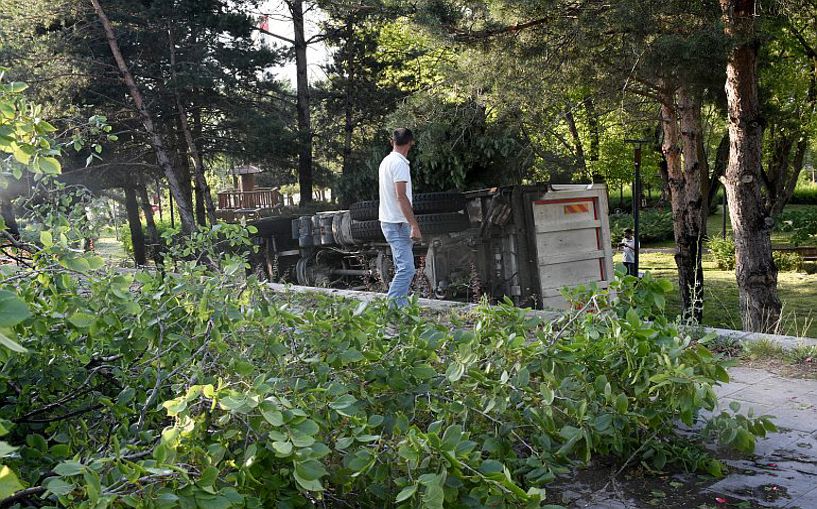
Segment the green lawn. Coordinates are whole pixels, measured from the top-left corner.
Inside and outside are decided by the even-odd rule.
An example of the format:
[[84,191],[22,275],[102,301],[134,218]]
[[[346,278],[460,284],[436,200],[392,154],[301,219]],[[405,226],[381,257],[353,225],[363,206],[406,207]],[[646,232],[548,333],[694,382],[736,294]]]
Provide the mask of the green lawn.
[[[781,333],[802,336],[817,337],[817,275],[791,272],[780,272],[778,278],[778,288],[783,307],[784,318]],[[704,255],[704,325],[736,329],[741,329],[741,324],[738,305],[738,292],[734,272],[718,270],[710,256]],[[668,308],[673,313],[680,313],[680,300],[677,289],[677,271],[672,253],[656,252],[640,253],[640,271],[651,271],[653,275],[671,280],[674,284],[675,290],[668,300]],[[616,253],[613,260],[617,263],[621,263],[621,253]]]
[[[709,216],[707,223],[707,232],[710,236],[715,235],[721,235],[723,228],[723,219],[722,206],[718,205],[716,213]],[[788,240],[790,233],[783,233],[773,230],[771,238],[773,246],[790,244]],[[815,205],[800,205],[795,204],[791,205],[787,205],[785,209],[787,211],[810,209],[814,209]],[[727,233],[731,233],[731,224],[727,212],[726,221],[726,227]],[[670,241],[669,246],[674,245]]]

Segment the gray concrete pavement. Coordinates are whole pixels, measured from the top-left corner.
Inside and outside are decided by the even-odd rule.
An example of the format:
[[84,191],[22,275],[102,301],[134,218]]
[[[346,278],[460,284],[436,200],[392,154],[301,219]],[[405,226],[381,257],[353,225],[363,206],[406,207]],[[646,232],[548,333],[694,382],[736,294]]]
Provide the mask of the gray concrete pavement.
[[737,401],[741,406],[740,412],[745,413],[752,409],[755,415],[765,414],[772,415],[779,430],[758,441],[755,454],[748,458],[725,460],[732,470],[726,477],[707,489],[715,494],[751,500],[768,507],[798,509],[817,509],[817,380],[806,380],[783,378],[761,369],[737,367],[729,370],[732,381],[717,388],[720,408],[728,408],[731,401]]

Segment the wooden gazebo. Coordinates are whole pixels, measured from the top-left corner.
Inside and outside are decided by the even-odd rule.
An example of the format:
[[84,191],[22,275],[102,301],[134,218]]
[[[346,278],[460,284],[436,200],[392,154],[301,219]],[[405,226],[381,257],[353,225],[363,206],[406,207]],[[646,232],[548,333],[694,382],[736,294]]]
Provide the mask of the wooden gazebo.
[[235,167],[232,171],[234,188],[223,191],[218,193],[218,210],[249,213],[247,212],[255,212],[259,215],[267,215],[263,212],[270,210],[282,204],[281,195],[277,188],[256,188],[255,175],[262,172],[259,168],[251,165]]

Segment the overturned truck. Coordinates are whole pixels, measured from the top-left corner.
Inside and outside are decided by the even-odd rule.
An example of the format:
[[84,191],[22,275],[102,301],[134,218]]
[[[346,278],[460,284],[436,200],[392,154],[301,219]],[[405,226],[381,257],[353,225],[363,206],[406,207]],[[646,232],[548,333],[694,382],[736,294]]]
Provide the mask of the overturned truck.
[[[413,206],[424,239],[413,247],[417,271],[413,284],[414,293],[422,297],[453,300],[476,301],[485,295],[492,301],[509,298],[517,305],[538,308],[564,306],[561,288],[593,283],[604,289],[613,277],[612,252],[607,211],[607,190],[602,184],[543,185],[500,187],[460,193],[428,193],[415,195]],[[251,223],[259,229],[256,240],[260,247],[252,262],[254,269],[260,276],[301,285],[380,291],[387,290],[393,271],[390,248],[383,237],[377,217],[378,204],[377,200],[354,203],[349,210],[330,211],[299,217],[269,217]]]

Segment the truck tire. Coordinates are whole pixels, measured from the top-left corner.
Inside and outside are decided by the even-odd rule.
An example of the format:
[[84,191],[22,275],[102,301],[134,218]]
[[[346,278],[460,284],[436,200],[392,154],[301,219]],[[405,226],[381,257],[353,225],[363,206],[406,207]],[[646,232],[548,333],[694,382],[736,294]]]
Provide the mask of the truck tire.
[[418,224],[423,235],[429,235],[450,233],[462,231],[468,229],[470,226],[469,218],[466,214],[458,212],[446,212],[448,213],[426,214],[416,216]]
[[385,240],[378,220],[366,220],[364,221],[352,221],[351,230],[351,235],[356,242],[368,242],[372,241],[381,242],[385,242]]
[[465,209],[466,203],[464,194],[459,192],[435,192],[431,193],[421,193],[416,195],[413,200],[412,205],[415,214],[422,215],[426,214],[449,213],[458,212]]
[[[459,212],[447,213],[417,215],[416,218],[422,234],[427,235],[435,235],[462,231],[470,228],[470,223],[467,215]],[[373,241],[386,242],[380,227],[380,222],[376,220],[370,220],[366,221],[352,221],[352,237],[359,242]]]
[[379,209],[379,200],[371,200],[367,201],[362,201],[351,204],[349,210],[352,219],[358,221],[366,221],[378,219]]
[[248,226],[254,226],[259,230],[254,236],[263,237],[267,237],[283,235],[287,236],[291,236],[291,232],[292,218],[288,217],[268,217],[248,222]]
[[[465,208],[466,202],[464,194],[459,192],[435,192],[431,193],[419,193],[413,197],[412,206],[415,215],[434,214],[452,212],[459,212]],[[370,200],[355,203],[350,206],[350,212],[352,219],[359,221],[373,220],[378,219],[379,205],[379,200]]]

